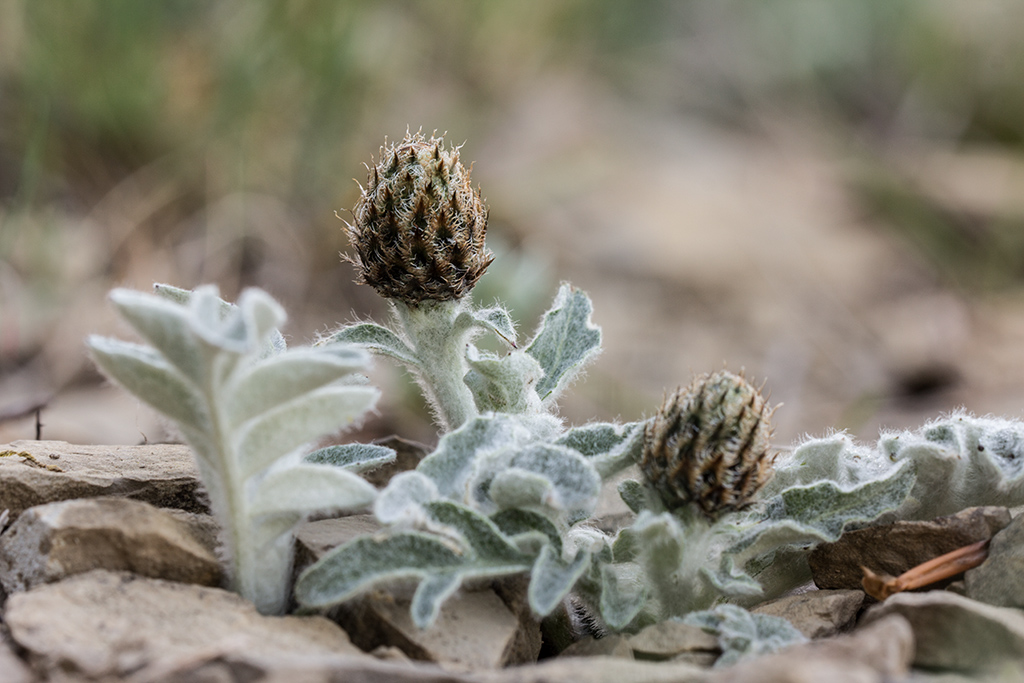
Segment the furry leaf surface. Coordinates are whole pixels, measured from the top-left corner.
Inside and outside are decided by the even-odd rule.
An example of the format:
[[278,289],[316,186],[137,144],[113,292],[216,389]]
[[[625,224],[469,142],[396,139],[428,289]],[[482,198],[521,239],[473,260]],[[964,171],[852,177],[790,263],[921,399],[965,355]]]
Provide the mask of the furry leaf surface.
[[393,449],[383,446],[372,444],[351,443],[329,446],[312,452],[303,457],[306,463],[331,465],[356,473],[372,470],[395,461],[396,453]]
[[214,512],[220,523],[233,587],[265,613],[280,613],[287,605],[291,563],[291,531],[311,510],[363,507],[373,500],[375,489],[345,468],[302,462],[297,450],[313,439],[345,427],[375,403],[377,390],[364,386],[352,386],[353,373],[364,370],[369,356],[361,350],[336,348],[286,350],[276,342],[285,312],[268,294],[258,290],[244,290],[236,307],[220,300],[215,287],[202,287],[190,293],[159,285],[160,296],[120,290],[110,293],[115,306],[152,347],[93,337],[88,341],[94,360],[109,377],[175,422],[192,448]]
[[401,338],[390,329],[374,323],[357,323],[343,328],[332,334],[327,342],[333,344],[355,344],[378,354],[388,356],[406,365],[414,367],[418,366],[420,362],[415,353]]
[[600,349],[601,337],[600,329],[591,323],[592,305],[587,294],[567,284],[562,284],[550,309],[544,316],[540,330],[525,350],[536,359],[545,373],[536,388],[537,393],[546,405],[556,400],[558,396]]

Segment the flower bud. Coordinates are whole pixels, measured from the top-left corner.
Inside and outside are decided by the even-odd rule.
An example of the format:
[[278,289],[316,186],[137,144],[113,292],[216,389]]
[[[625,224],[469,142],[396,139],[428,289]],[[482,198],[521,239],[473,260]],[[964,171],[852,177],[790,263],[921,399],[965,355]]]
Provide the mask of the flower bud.
[[462,298],[470,292],[493,258],[484,245],[487,220],[487,210],[478,190],[472,189],[469,171],[460,163],[458,148],[445,149],[443,137],[426,139],[421,133],[407,134],[401,142],[382,147],[379,160],[369,168],[368,181],[353,211],[354,222],[348,225],[347,233],[358,255],[350,260],[359,268],[361,281],[372,286],[383,296],[415,305],[428,300],[445,301]]
[[646,429],[644,446],[640,467],[669,509],[674,510],[694,501],[709,518],[725,511],[739,509],[750,503],[757,492],[771,477],[774,458],[768,451],[771,432],[770,419],[773,412],[757,389],[741,377],[724,370],[696,378],[689,386],[670,395]]

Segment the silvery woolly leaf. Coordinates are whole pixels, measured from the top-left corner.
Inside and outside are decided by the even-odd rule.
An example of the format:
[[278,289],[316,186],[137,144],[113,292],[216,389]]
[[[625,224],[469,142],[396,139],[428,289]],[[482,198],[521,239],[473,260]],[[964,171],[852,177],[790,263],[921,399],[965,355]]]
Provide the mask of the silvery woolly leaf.
[[780,457],[775,466],[773,476],[760,492],[760,498],[765,499],[791,487],[811,484],[822,481],[831,481],[844,488],[849,488],[881,476],[892,467],[893,461],[880,458],[870,449],[855,444],[849,436],[843,433],[838,433],[823,438],[809,439],[798,445],[788,457]]
[[376,499],[374,507],[374,513],[378,520],[385,524],[411,524],[422,520],[425,516],[422,506],[426,503],[439,499],[440,495],[433,480],[416,471],[400,472],[394,477]]
[[532,568],[527,594],[530,606],[535,614],[542,617],[552,612],[571,590],[590,565],[590,554],[580,550],[570,562],[563,561],[557,551],[551,545],[546,545],[542,549]]
[[473,556],[488,563],[513,566],[520,565],[528,566],[530,562],[511,541],[502,534],[500,530],[492,521],[469,508],[450,501],[434,501],[423,505],[434,528],[454,535],[463,541]]
[[742,567],[750,560],[785,545],[836,541],[846,528],[870,522],[902,505],[917,479],[913,467],[901,465],[891,469],[887,476],[844,490],[831,481],[823,481],[810,485],[792,487],[764,502],[764,509],[756,514],[757,521],[740,529],[736,535],[736,540],[726,553],[733,555],[736,567]]
[[560,556],[563,548],[561,535],[553,523],[545,516],[532,511],[515,508],[502,510],[491,516],[491,520],[506,537],[521,546],[520,540],[526,537],[534,538],[538,535],[551,545],[556,554]]
[[394,461],[397,453],[392,449],[384,446],[373,444],[349,443],[329,446],[307,454],[303,459],[306,463],[324,464],[342,468],[350,472],[358,473],[375,469]]
[[510,315],[507,310],[500,306],[461,312],[455,324],[456,328],[473,325],[493,333],[511,346],[515,348],[516,336],[515,327]]
[[639,615],[648,599],[648,594],[642,581],[636,576],[630,573],[628,566],[606,564],[600,567],[600,591],[599,606],[602,619],[611,629],[623,629]]
[[453,595],[460,585],[462,578],[458,572],[453,571],[434,574],[426,577],[421,581],[414,594],[410,608],[410,613],[414,624],[421,629],[425,629],[432,625],[439,614],[443,602]]
[[389,356],[409,366],[418,367],[420,363],[413,350],[394,332],[382,326],[372,323],[359,323],[344,327],[331,335],[327,341],[332,344],[341,343],[358,345],[380,355]]
[[224,403],[233,425],[238,425],[271,409],[356,372],[364,370],[369,363],[369,355],[360,349],[349,348],[344,351],[326,352],[320,349],[294,349],[239,371],[225,389]]
[[534,388],[545,374],[536,359],[522,351],[514,351],[501,357],[491,353],[477,350],[475,346],[468,345],[466,359],[469,369],[463,380],[473,394],[477,409],[482,412],[527,413],[540,413],[541,401]]
[[368,386],[326,386],[264,413],[244,425],[237,433],[237,449],[242,476],[248,477],[268,467],[279,458],[300,446],[352,422],[375,404],[380,392]]
[[161,356],[147,347],[92,335],[87,342],[94,361],[113,380],[168,418],[201,432],[208,430],[210,423],[206,407],[196,390]]
[[558,512],[568,512],[575,516],[587,516],[596,505],[601,485],[600,476],[587,459],[568,448],[542,443],[535,443],[514,449],[507,449],[495,454],[481,463],[471,488],[478,503],[486,507],[487,498],[500,507],[543,508]]
[[433,452],[423,459],[417,467],[417,471],[433,480],[442,496],[461,501],[467,498],[467,483],[475,470],[478,460],[489,451],[505,448],[514,448],[539,438],[547,437],[557,428],[550,417],[538,416],[534,420],[523,416],[501,414],[476,416],[457,429],[444,435]]
[[229,309],[226,316],[223,312],[222,301],[215,286],[208,285],[194,289],[188,305],[190,326],[193,332],[211,346],[242,355],[257,353],[268,335],[286,321],[286,314],[279,304],[262,290],[251,288],[243,291],[236,306]]
[[1024,422],[996,418],[980,418],[964,413],[955,413],[929,423],[918,430],[883,435],[879,442],[879,450],[889,460],[912,463],[918,478],[907,505],[900,511],[899,518],[930,519],[936,516],[952,514],[964,508],[981,505],[998,505],[1013,507],[1024,504]]
[[807,638],[784,618],[761,614],[755,614],[735,605],[720,605],[712,610],[691,613],[682,620],[685,624],[697,626],[716,635],[723,653],[715,663],[715,668],[719,668],[762,655],[776,652],[791,645],[807,642]]
[[594,423],[571,429],[554,443],[569,447],[587,457],[604,479],[638,461],[642,452],[646,422],[635,422],[622,425],[613,423]]
[[[154,293],[161,298],[187,308],[192,296],[192,291],[165,284],[154,284]],[[287,347],[284,337],[277,328],[272,330],[263,342],[257,358],[267,358],[284,352]],[[219,319],[223,320],[237,308],[234,304],[229,303],[218,297],[219,309]]]
[[619,494],[624,503],[629,507],[632,512],[638,514],[645,510],[657,513],[665,511],[665,507],[659,495],[649,486],[635,480],[625,480],[620,482],[617,488]]
[[376,494],[374,487],[358,476],[342,469],[326,465],[298,464],[269,473],[256,486],[249,504],[252,515],[291,513],[303,514],[317,510],[352,509],[365,506],[372,502]]
[[198,342],[187,324],[187,309],[152,295],[125,289],[114,289],[108,296],[121,316],[172,365],[185,377],[197,384],[201,382],[206,359]]
[[551,308],[544,316],[540,330],[525,351],[536,358],[545,373],[535,390],[546,405],[552,403],[584,366],[599,351],[601,340],[601,330],[591,323],[592,305],[585,293],[564,282],[560,288]]
[[331,550],[301,575],[295,585],[295,595],[300,604],[307,607],[328,607],[339,603],[372,586],[398,579],[419,578],[447,573],[464,565],[466,560],[463,554],[435,535],[416,532],[403,532],[380,537],[363,536]]

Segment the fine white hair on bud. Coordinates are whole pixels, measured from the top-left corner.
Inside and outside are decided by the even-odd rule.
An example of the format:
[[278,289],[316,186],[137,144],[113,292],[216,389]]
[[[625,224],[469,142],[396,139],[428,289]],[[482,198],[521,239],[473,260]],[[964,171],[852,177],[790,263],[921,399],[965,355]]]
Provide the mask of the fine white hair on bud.
[[750,503],[755,495],[771,476],[774,456],[769,453],[770,419],[773,411],[758,390],[743,377],[724,370],[698,377],[687,387],[671,394],[647,428],[640,467],[646,478],[657,491],[668,508],[674,510],[693,501],[707,515],[713,517],[722,512],[739,509]]
[[356,253],[350,260],[358,267],[361,281],[370,285],[386,298],[400,300],[414,306],[426,301],[445,301],[461,299],[471,291],[494,257],[484,245],[488,214],[479,190],[472,188],[469,171],[460,163],[458,147],[445,148],[443,136],[427,138],[420,132],[407,134],[402,141],[382,147],[379,160],[369,168],[367,184],[353,210],[354,221],[346,229]]

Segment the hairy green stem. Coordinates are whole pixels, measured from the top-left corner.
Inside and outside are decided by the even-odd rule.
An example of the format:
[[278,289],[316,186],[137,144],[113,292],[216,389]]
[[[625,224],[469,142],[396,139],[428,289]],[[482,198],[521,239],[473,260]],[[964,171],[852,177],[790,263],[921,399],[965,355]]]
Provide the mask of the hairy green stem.
[[451,301],[427,301],[414,306],[400,301],[393,301],[396,315],[407,340],[411,345],[420,363],[418,368],[412,368],[418,381],[434,411],[437,419],[444,431],[454,430],[479,413],[472,394],[464,379],[468,370],[464,353],[474,329],[456,324],[458,316],[469,304],[467,299]]

